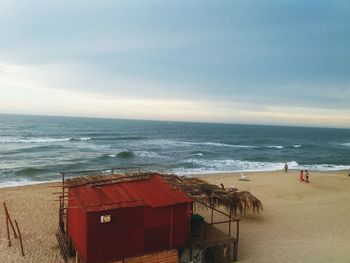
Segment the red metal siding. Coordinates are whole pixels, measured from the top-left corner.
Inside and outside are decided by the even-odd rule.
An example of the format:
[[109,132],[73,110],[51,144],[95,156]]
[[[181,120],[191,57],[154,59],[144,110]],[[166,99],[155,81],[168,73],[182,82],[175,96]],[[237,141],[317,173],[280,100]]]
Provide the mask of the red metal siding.
[[174,222],[173,229],[173,237],[172,241],[173,243],[173,247],[180,247],[184,245],[187,242],[189,234],[190,221],[191,205],[189,204],[181,204],[183,205],[179,205],[173,206],[174,211],[173,216],[174,214],[173,221]]
[[143,210],[143,225],[145,228],[154,227],[165,225],[169,225],[170,221],[170,211],[169,207],[162,207],[156,208],[144,207]]
[[68,232],[70,237],[71,237],[74,247],[79,251],[79,255],[84,259],[88,258],[87,257],[87,215],[85,211],[78,207],[76,207],[76,201],[74,198],[73,200],[69,199],[68,207],[74,207],[72,208],[68,208]]
[[168,249],[170,248],[170,233],[171,211],[171,207],[159,207],[158,208],[144,207],[143,212],[143,218],[144,234],[145,238],[144,243],[144,251],[149,252],[158,251]]
[[[144,248],[144,237],[142,223],[142,207],[138,208],[124,208],[103,212],[94,212],[88,213],[88,259],[87,263],[94,262],[100,262],[108,260],[120,259],[126,257],[143,254]],[[110,223],[100,223],[100,216],[107,214],[111,215],[112,219]]]
[[91,212],[96,211],[100,211],[117,208],[147,206],[155,207],[175,205],[175,204],[192,202],[193,200],[190,198],[183,192],[172,187],[163,179],[159,176],[155,175],[148,179],[136,181],[123,182],[97,187],[92,187],[88,185],[70,189],[81,206],[87,211]]
[[[184,193],[173,188],[159,176],[154,176],[147,180],[127,182],[97,187],[86,186],[69,189],[69,196],[75,198],[70,201],[70,206],[80,206],[81,208],[73,208],[68,210],[68,221],[69,233],[80,255],[87,263],[91,263],[115,260],[142,255],[146,253],[181,247],[187,242],[190,220],[190,204],[192,200]],[[104,215],[111,215],[112,220],[108,223],[101,223],[100,217]]]
[[[152,208],[148,207],[138,208],[130,208],[116,209],[104,212],[92,212],[88,213],[88,232],[87,263],[98,262],[109,260],[116,260],[133,256],[142,255],[146,253],[164,250],[183,246],[187,240],[188,234],[189,219],[187,216],[187,210],[189,206],[186,204],[177,205],[171,214],[172,207],[168,207]],[[100,223],[100,216],[107,214],[111,215],[113,220],[109,223]],[[173,227],[169,224],[173,221]],[[172,236],[172,246],[170,241]],[[170,232],[172,228],[172,235]]]
[[144,252],[149,253],[147,252],[152,252],[164,250],[169,249],[171,248],[170,243],[170,236],[169,225],[163,225],[165,226],[161,226],[146,228],[144,230]]

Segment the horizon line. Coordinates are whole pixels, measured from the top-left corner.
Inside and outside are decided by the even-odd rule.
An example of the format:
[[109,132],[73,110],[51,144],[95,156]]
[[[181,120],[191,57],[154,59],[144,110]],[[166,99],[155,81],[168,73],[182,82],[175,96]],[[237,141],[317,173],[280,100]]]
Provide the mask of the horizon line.
[[59,115],[37,114],[27,113],[29,114],[21,113],[8,113],[0,112],[0,115],[28,116],[37,117],[45,117],[68,118],[74,118],[97,119],[115,120],[130,121],[138,121],[161,122],[169,122],[182,123],[205,124],[230,125],[236,125],[259,126],[266,126],[279,127],[302,128],[308,128],[331,129],[338,129],[349,130],[349,127],[336,127],[314,126],[290,125],[282,124],[260,123],[240,123],[232,122],[198,121],[172,120],[166,119],[150,119],[128,118],[108,117],[94,116],[90,116],[68,115]]

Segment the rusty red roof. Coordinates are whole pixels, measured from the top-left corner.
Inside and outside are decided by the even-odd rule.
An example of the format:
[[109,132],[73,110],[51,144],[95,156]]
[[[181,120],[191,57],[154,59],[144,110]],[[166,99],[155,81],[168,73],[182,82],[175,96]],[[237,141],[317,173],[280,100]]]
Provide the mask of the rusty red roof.
[[132,207],[147,206],[154,207],[169,206],[177,204],[193,202],[193,200],[189,197],[183,191],[176,189],[158,175],[154,175],[147,179],[142,180],[122,182],[98,186],[85,185],[73,188],[69,188],[69,196],[75,199],[79,205],[85,210],[89,212],[96,211],[111,210],[109,209]]

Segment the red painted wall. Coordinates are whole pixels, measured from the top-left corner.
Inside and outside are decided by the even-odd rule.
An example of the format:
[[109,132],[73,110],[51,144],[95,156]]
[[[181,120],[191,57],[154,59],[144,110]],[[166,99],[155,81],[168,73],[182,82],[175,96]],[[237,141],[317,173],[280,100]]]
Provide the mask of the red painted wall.
[[[143,252],[142,209],[142,207],[137,207],[133,208],[124,208],[111,210],[104,212],[94,212],[88,213],[88,259],[87,263],[94,262],[99,262],[135,255],[135,253],[139,254]],[[111,215],[112,219],[110,223],[101,223],[99,217],[103,215]]]
[[[68,232],[70,237],[71,237],[74,247],[79,251],[79,255],[84,259],[88,258],[87,257],[87,216],[85,212],[80,208],[69,208],[68,211]],[[68,208],[69,207],[74,207],[76,206],[76,202],[73,198],[73,200],[69,200]]]
[[173,236],[173,247],[180,247],[184,245],[187,242],[189,234],[190,228],[191,206],[191,204],[187,203],[188,204],[177,205],[173,207],[174,209],[173,218],[174,222],[173,231],[174,235]]
[[[151,252],[180,247],[187,241],[190,221],[190,204],[185,203],[172,206],[155,208],[147,207],[120,208],[102,212],[88,212],[86,219],[87,225],[81,222],[85,218],[77,212],[70,214],[70,224],[87,226],[87,235],[81,234],[81,227],[71,231],[73,242],[78,251],[86,256],[82,256],[86,263],[90,263],[101,262],[109,260],[115,260],[133,256],[136,256]],[[111,215],[112,219],[110,223],[101,223],[100,218],[103,215]],[[88,246],[83,245],[86,240]]]

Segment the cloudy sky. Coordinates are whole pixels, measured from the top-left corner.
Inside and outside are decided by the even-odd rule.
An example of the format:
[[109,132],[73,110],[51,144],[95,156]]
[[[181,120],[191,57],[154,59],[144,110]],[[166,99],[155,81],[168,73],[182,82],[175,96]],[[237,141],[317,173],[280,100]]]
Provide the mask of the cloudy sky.
[[0,112],[32,114],[192,121],[344,127],[350,127],[350,1],[296,0],[162,1],[100,1],[43,1],[0,0]]

